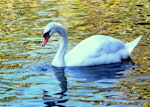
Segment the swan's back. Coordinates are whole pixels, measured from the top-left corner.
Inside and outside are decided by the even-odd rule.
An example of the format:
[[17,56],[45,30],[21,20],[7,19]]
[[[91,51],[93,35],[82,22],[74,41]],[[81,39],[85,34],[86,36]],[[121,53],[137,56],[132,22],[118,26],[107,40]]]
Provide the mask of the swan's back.
[[65,55],[65,62],[66,66],[88,66],[93,65],[104,64],[120,62],[122,60],[120,59],[126,58],[130,55],[129,54],[127,51],[125,44],[121,41],[117,39],[113,38],[109,36],[98,35],[94,35],[84,40],[77,45],[70,51]]

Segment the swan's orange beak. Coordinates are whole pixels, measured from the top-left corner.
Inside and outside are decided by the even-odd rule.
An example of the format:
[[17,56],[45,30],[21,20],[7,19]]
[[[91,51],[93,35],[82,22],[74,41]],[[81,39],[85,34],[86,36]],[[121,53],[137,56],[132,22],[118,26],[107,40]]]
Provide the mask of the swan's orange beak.
[[49,35],[45,35],[44,38],[44,40],[42,44],[42,47],[44,47],[47,43],[50,37]]

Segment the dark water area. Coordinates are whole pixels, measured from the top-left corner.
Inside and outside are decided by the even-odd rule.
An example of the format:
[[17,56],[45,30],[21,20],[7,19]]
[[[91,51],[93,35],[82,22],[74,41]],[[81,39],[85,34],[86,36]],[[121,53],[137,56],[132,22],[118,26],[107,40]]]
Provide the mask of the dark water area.
[[[60,107],[108,107],[150,107],[150,37],[150,0],[113,0],[72,0],[74,1],[66,0],[61,1],[57,0],[41,0],[29,1],[19,0],[13,1],[0,0],[1,7],[0,8],[1,15],[0,24],[1,22],[0,33],[0,106],[5,107],[49,107],[53,106]],[[41,47],[44,26],[50,22],[58,22],[64,25],[67,29],[69,42],[68,51],[81,41],[86,38],[92,35],[97,34],[109,35],[125,42],[133,41],[137,37],[141,35],[143,36],[142,40],[133,52],[130,59],[124,60],[120,63],[106,65],[102,65],[83,67],[75,67],[58,68],[51,66],[51,62],[55,55],[59,46],[59,37],[57,34],[52,36],[46,47]]]

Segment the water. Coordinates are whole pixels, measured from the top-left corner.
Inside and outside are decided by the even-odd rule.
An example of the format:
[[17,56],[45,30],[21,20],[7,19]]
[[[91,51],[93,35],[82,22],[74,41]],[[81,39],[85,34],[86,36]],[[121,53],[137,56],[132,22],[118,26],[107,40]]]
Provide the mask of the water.
[[[0,50],[0,106],[5,107],[28,107],[36,106],[40,107],[61,106],[59,107],[67,106],[80,107],[84,106],[89,107],[103,107],[107,106],[112,107],[134,107],[132,106],[141,107],[148,107],[150,98],[150,76],[149,69],[150,71],[149,58],[150,60],[149,51],[149,39],[150,34],[149,31],[150,27],[149,23],[149,10],[150,6],[148,1],[143,0],[139,1],[128,1],[116,0],[112,2],[111,0],[106,1],[100,0],[85,0],[69,1],[43,0],[28,2],[30,1],[9,1],[1,0],[1,9]],[[65,68],[56,68],[51,66],[51,62],[56,52],[59,45],[59,35],[54,35],[46,47],[42,48],[41,43],[43,40],[42,35],[44,26],[51,21],[55,21],[63,24],[68,29],[69,41],[68,51],[80,41],[94,34],[103,34],[110,35],[116,38],[118,38],[124,41],[130,41],[143,34],[143,39],[131,55],[131,60],[126,60],[121,63],[106,65],[102,65],[90,67]]]

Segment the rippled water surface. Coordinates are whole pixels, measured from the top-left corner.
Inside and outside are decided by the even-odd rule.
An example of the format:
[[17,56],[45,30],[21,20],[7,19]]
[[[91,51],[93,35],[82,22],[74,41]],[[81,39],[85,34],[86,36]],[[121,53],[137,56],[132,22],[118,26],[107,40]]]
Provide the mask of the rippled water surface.
[[[0,34],[0,106],[5,107],[46,107],[57,106],[63,107],[67,106],[72,107],[103,107],[107,106],[114,107],[150,107],[150,93],[150,49],[149,45],[150,37],[150,4],[149,0],[133,0],[132,2],[129,0],[64,0],[37,0],[33,1],[23,0],[10,1],[2,0],[0,1],[1,7],[0,9],[1,13],[1,17],[0,21],[1,25]],[[101,34],[110,35],[126,42],[134,39],[140,35],[142,35],[143,39],[131,55],[131,59],[125,60],[121,63],[106,65],[102,65],[90,67],[62,68],[56,68],[51,66],[51,62],[56,52],[59,45],[59,37],[57,34],[53,36],[47,46],[43,48],[41,47],[43,29],[46,24],[53,21],[61,23],[68,29],[69,41],[68,51],[69,50],[83,39],[95,34]]]

